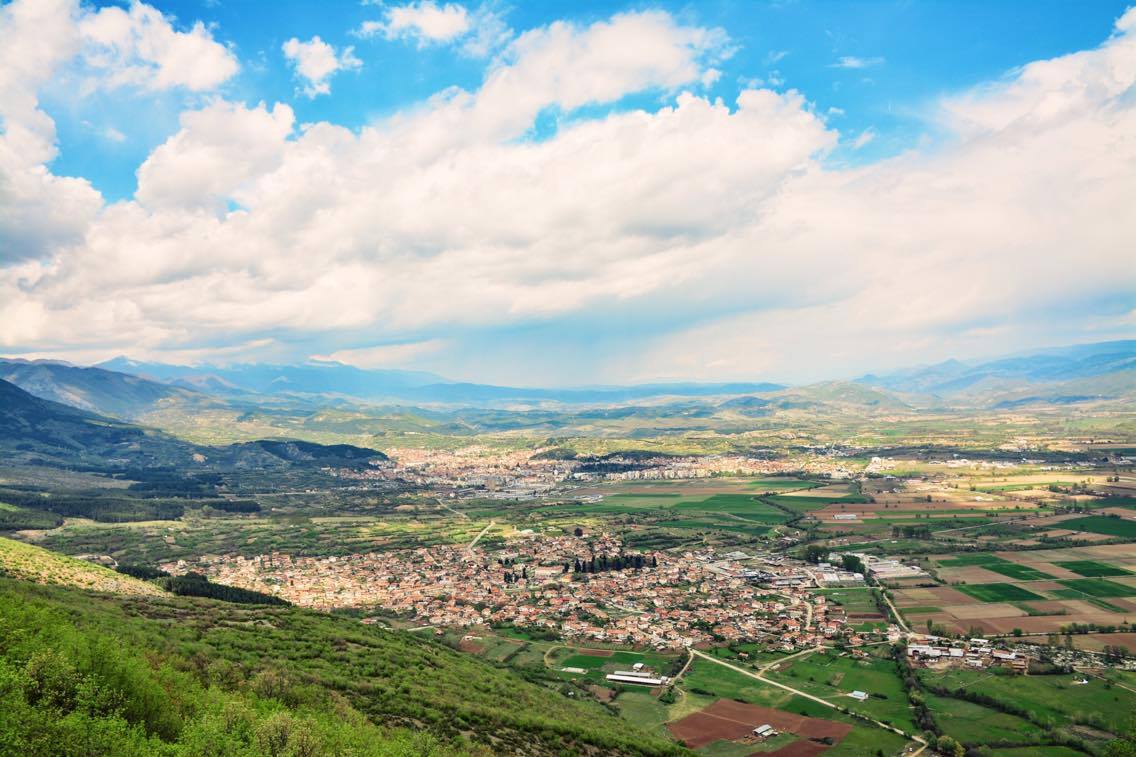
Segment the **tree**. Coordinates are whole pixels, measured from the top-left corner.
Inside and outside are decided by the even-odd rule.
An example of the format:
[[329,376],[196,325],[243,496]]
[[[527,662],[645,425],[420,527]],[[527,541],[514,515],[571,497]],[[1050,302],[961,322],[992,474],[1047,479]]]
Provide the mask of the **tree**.
[[965,757],[966,749],[955,739],[949,736],[940,736],[935,742],[935,750],[948,757]]
[[577,526],[574,530],[574,535],[579,538],[583,536],[584,532],[582,528]]

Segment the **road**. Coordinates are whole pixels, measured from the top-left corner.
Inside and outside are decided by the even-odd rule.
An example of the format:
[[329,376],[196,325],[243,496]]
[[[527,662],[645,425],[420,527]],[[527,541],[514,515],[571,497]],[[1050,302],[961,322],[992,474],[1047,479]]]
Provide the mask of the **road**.
[[467,552],[472,552],[473,548],[482,537],[495,525],[495,521],[491,520],[476,536],[467,547]]
[[[824,650],[823,646],[804,650],[795,654],[768,663],[759,669],[759,673],[754,673],[696,650],[691,650],[692,654],[707,660],[731,669],[741,674],[766,684],[780,688],[796,695],[810,700],[832,709],[837,709],[836,705],[829,701],[771,679],[764,677],[764,673],[773,667],[787,660]],[[907,734],[898,728],[858,713],[857,716],[879,727],[910,739],[922,745],[920,749],[912,754],[919,754],[926,746],[925,740],[920,737]]]
[[435,498],[436,502],[443,508],[451,512],[466,520],[470,520],[469,516],[465,513],[460,511],[455,510],[444,502],[441,498]]
[[906,623],[902,616],[894,605],[884,589],[881,588],[880,592],[885,602],[891,611],[894,618],[897,624],[904,633],[911,633],[911,629]]

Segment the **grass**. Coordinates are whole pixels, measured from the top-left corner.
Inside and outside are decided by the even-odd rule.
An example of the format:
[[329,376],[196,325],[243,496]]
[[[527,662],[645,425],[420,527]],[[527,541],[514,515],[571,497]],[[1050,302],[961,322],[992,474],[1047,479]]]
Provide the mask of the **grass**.
[[[431,640],[363,625],[354,619],[292,608],[226,604],[187,598],[105,596],[0,579],[0,640],[28,638],[13,622],[33,607],[38,614],[28,620],[31,628],[52,629],[58,626],[81,625],[84,632],[108,639],[112,648],[135,650],[149,670],[176,669],[242,691],[262,686],[282,701],[348,703],[375,725],[404,725],[458,746],[474,744],[493,753],[679,753],[674,745],[621,720],[598,704],[573,700],[553,690],[554,677],[529,670],[528,679]],[[289,750],[276,753],[388,753],[381,750],[330,749],[300,752]],[[68,753],[75,750],[42,749],[41,753]],[[166,693],[176,701],[181,692],[176,688]],[[426,754],[430,752],[402,751],[394,754]],[[5,681],[16,680],[0,669]]]
[[772,529],[767,526],[756,524],[749,526],[739,521],[724,519],[720,520],[705,518],[688,518],[657,522],[658,527],[688,530],[712,530],[742,533],[754,537],[759,537],[768,533]]
[[166,593],[153,584],[130,577],[105,567],[52,552],[39,547],[0,537],[0,575],[45,584],[71,586],[96,591],[127,595],[143,595],[160,596]]
[[1090,560],[1081,560],[1055,563],[1060,567],[1083,576],[1090,577],[1097,577],[1131,575],[1133,572],[1112,565]]
[[[895,663],[888,658],[863,660],[832,654],[818,653],[794,660],[788,668],[769,672],[768,676],[786,684],[845,707],[854,712],[860,712],[910,732],[916,730],[905,690]],[[856,689],[870,693],[869,699],[860,703],[846,695]]]
[[1045,732],[1036,725],[1025,719],[963,700],[931,694],[926,694],[926,703],[937,723],[944,732],[966,745],[986,745],[998,743],[1021,744],[1036,740]]
[[1119,583],[1098,578],[1086,578],[1082,579],[1072,579],[1059,581],[1062,585],[1079,593],[1094,597],[1108,598],[1136,596],[1136,587],[1130,587]]
[[1136,538],[1136,520],[1132,520],[1102,516],[1086,516],[1056,523],[1056,528],[1129,538]]
[[841,588],[839,589],[828,589],[815,591],[814,593],[826,597],[829,602],[837,604],[844,608],[847,613],[879,613],[873,590],[869,588]]
[[992,563],[981,566],[988,570],[1002,574],[1020,581],[1030,581],[1051,579],[1055,577],[1031,567],[1011,562],[1005,561],[1001,563]]
[[940,567],[970,567],[977,566],[1022,581],[1053,579],[1053,576],[1031,567],[1022,565],[989,553],[966,555],[946,560],[940,561]]
[[1032,722],[1055,728],[1077,723],[1094,726],[1118,734],[1130,733],[1133,727],[1133,713],[1136,709],[1136,692],[1116,686],[1107,687],[1104,681],[1093,679],[1086,685],[1074,685],[1072,674],[1040,676],[993,675],[986,671],[955,670],[942,671],[920,670],[919,677],[928,684],[942,686],[951,692],[960,689],[989,697],[1010,707],[1022,709]]
[[993,583],[989,584],[977,584],[959,585],[952,587],[982,602],[1011,602],[1037,600],[1043,600],[1043,597],[1022,587],[1006,583]]
[[967,554],[952,558],[939,561],[939,565],[943,567],[951,567],[984,566],[991,563],[995,563],[1000,561],[1005,562],[1005,560],[993,554],[987,553],[978,553],[976,554]]

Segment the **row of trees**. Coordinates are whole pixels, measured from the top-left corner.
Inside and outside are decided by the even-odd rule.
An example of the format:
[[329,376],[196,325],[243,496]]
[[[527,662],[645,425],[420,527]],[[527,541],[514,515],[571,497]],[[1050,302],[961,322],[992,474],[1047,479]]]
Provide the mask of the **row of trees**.
[[[618,555],[610,560],[607,555],[602,555],[598,558],[593,555],[590,560],[584,560],[576,559],[573,568],[573,573],[595,573],[613,571],[622,571],[628,569],[640,570],[646,567],[656,568],[658,564],[657,557],[652,556],[649,561],[641,554],[637,554],[630,556]],[[564,563],[564,572],[568,572],[568,563]]]

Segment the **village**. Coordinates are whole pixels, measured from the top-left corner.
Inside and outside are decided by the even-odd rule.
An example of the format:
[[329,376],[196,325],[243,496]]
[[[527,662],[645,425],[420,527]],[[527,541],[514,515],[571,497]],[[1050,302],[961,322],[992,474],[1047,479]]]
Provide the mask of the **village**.
[[327,610],[335,608],[372,608],[437,628],[479,625],[507,625],[547,629],[564,637],[663,649],[678,649],[698,644],[773,639],[785,651],[812,646],[838,638],[854,645],[868,640],[867,634],[852,630],[844,613],[804,586],[760,585],[753,572],[739,561],[702,554],[625,553],[619,540],[608,534],[584,537],[524,534],[499,550],[447,545],[401,551],[334,557],[300,557],[285,555],[203,557],[191,562],[179,561],[163,566],[172,572],[200,571],[219,583],[271,593],[298,605]]

